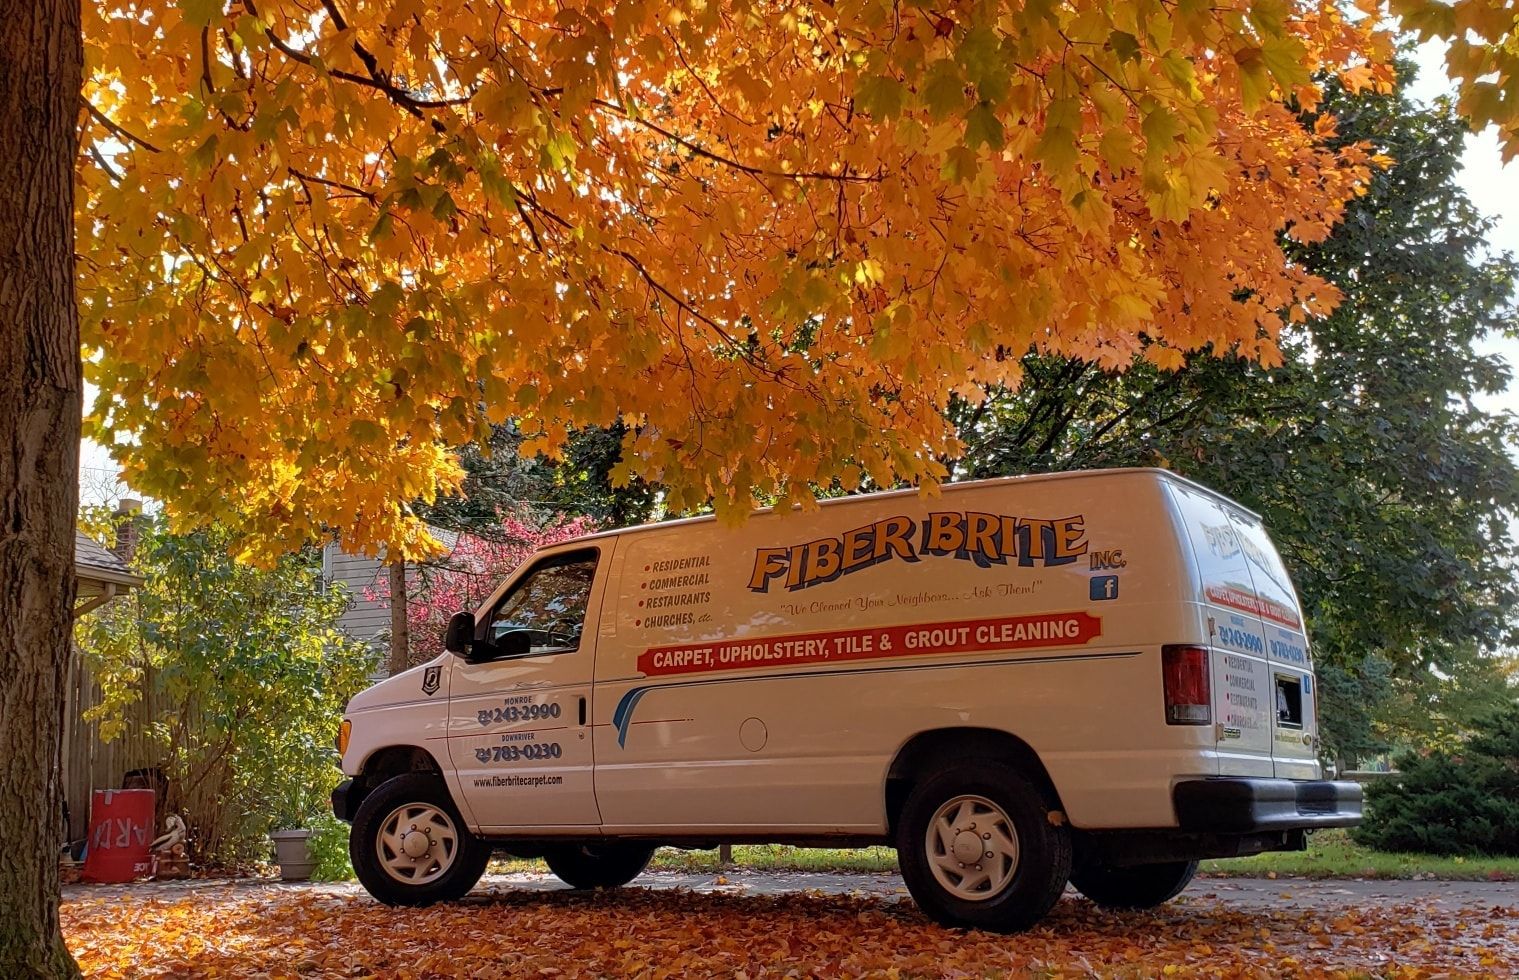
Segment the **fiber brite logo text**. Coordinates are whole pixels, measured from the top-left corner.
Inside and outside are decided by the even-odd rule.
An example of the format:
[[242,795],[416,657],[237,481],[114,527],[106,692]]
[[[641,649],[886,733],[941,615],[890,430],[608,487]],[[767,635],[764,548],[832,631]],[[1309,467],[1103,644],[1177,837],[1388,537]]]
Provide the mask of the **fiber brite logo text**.
[[1022,567],[1067,565],[1088,552],[1083,515],[1052,519],[1021,517],[974,512],[933,512],[921,521],[899,515],[848,530],[838,537],[826,537],[786,547],[757,549],[748,589],[765,594],[777,579],[791,592],[836,580],[840,577],[893,559],[915,564],[927,555],[970,561],[983,568],[1014,561]]

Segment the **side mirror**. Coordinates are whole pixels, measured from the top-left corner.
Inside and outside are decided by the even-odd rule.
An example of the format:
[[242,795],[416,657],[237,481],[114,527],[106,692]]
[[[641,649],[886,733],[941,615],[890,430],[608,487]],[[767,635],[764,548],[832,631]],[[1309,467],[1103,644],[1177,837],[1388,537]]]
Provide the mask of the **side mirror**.
[[454,654],[469,655],[474,642],[475,620],[473,613],[468,611],[461,611],[451,617],[445,635],[444,645],[446,650]]

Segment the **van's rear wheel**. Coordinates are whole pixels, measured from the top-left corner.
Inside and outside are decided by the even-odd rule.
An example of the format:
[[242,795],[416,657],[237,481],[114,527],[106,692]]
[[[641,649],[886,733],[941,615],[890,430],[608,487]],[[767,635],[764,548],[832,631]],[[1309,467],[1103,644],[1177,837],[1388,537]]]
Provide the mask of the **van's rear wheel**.
[[1014,769],[995,763],[961,765],[939,772],[915,786],[906,800],[897,829],[898,858],[905,882],[915,901],[930,917],[943,924],[1012,932],[1030,927],[1045,916],[1060,897],[1070,873],[1072,854],[1071,834],[1062,821],[1050,819],[1055,806],[1041,790]]
[[1096,863],[1084,863],[1076,868],[1071,875],[1071,884],[1083,895],[1100,906],[1117,909],[1144,909],[1156,907],[1179,895],[1190,883],[1198,867],[1198,861],[1159,863],[1120,867]]
[[627,884],[639,875],[649,863],[655,848],[651,845],[624,843],[555,846],[545,851],[544,860],[555,875],[572,887],[578,889],[613,888]]
[[387,905],[420,906],[463,898],[479,880],[488,862],[492,847],[469,832],[440,779],[424,773],[409,773],[387,780],[366,797],[355,815],[350,836],[350,857],[357,877],[369,893]]

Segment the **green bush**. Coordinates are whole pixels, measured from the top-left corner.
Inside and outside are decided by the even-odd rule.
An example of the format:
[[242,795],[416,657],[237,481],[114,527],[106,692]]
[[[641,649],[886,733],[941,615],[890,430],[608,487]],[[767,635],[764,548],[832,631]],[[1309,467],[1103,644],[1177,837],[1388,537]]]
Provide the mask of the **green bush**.
[[146,753],[167,777],[166,809],[184,816],[189,831],[192,860],[201,865],[240,866],[266,857],[268,832],[307,827],[330,807],[327,795],[341,778],[333,740],[347,700],[368,685],[376,652],[345,636],[338,625],[348,596],[323,582],[320,552],[310,549],[284,556],[267,569],[237,562],[230,533],[214,527],[183,534],[173,533],[161,519],[144,519],[133,564],[146,583],[78,624],[75,637],[103,697],[84,717],[99,723],[103,739],[129,735],[146,744]]
[[310,822],[312,834],[307,844],[315,864],[312,875],[312,881],[346,881],[355,878],[348,851],[349,826],[329,813],[325,813]]
[[1519,703],[1513,703],[1479,724],[1475,733],[1457,751],[1402,755],[1396,762],[1402,775],[1369,785],[1366,791],[1367,820],[1353,835],[1356,841],[1379,850],[1450,854],[1519,855]]

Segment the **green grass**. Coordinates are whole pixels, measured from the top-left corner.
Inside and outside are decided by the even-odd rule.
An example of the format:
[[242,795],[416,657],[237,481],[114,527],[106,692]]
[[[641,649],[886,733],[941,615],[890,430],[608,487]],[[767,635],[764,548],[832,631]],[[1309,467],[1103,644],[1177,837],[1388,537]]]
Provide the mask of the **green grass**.
[[[788,871],[825,873],[834,872],[888,872],[898,869],[894,849],[883,847],[849,848],[802,848],[785,845],[735,845],[734,850],[734,867],[745,870]],[[722,870],[717,849],[694,851],[661,847],[650,864],[651,869],[658,870],[714,874]],[[540,860],[496,858],[489,865],[489,873],[547,872],[547,866]]]
[[1409,879],[1418,876],[1457,880],[1519,880],[1519,858],[1471,856],[1440,856],[1423,854],[1379,852],[1357,845],[1344,830],[1327,830],[1311,835],[1308,850],[1303,852],[1273,852],[1246,858],[1204,861],[1201,869],[1206,875],[1268,877]]
[[[1247,858],[1203,861],[1202,873],[1217,876],[1269,877],[1407,879],[1419,876],[1456,880],[1519,880],[1519,858],[1456,857],[1378,852],[1356,845],[1342,829],[1314,833],[1306,852],[1275,852]],[[848,848],[802,848],[785,845],[739,845],[734,847],[735,867],[742,870],[810,872],[888,872],[897,870],[895,850],[884,847]],[[716,850],[692,851],[663,848],[655,854],[651,869],[716,874],[722,870]],[[541,861],[493,860],[491,873],[542,872],[547,870]]]
[[[896,851],[886,847],[842,848],[804,848],[787,845],[736,845],[733,850],[735,866],[742,869],[811,872],[885,872],[897,870]],[[717,850],[685,851],[662,849],[652,863],[652,867],[684,871],[715,871],[720,869]]]

